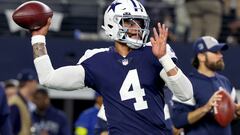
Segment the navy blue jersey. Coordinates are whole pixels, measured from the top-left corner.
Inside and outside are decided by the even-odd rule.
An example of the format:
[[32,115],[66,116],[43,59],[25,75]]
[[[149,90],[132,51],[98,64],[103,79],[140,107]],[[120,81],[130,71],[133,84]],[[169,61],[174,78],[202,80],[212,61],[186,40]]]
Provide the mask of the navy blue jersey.
[[173,117],[172,119],[176,127],[180,128],[180,127],[184,128],[184,131],[186,135],[231,135],[231,130],[230,125],[224,128],[222,127],[215,121],[213,112],[211,112],[207,113],[204,117],[195,123],[190,125],[188,122],[187,117],[188,113],[193,111],[198,108],[201,107],[207,103],[210,98],[217,90],[224,89],[230,93],[233,97],[235,90],[229,80],[225,77],[217,73],[214,77],[208,77],[201,74],[195,70],[190,74],[189,78],[192,83],[194,95],[194,99],[195,101],[191,103],[180,103],[179,101],[175,101],[174,103],[173,110]]
[[80,60],[79,64],[83,66],[85,70],[85,84],[90,87],[96,90],[103,96],[106,114],[109,126],[109,131],[111,135],[152,135],[171,134],[171,129],[167,128],[164,117],[164,99],[163,88],[165,84],[163,80],[160,77],[160,72],[163,68],[157,58],[153,55],[151,46],[146,46],[136,50],[132,50],[126,57],[123,57],[116,52],[114,47],[102,49],[88,50]]
[[94,135],[94,129],[96,124],[97,118],[97,114],[99,110],[100,109],[96,106],[92,107],[86,110],[82,113],[79,116],[79,117],[75,123],[75,128],[82,127],[87,129],[87,131],[88,135]]
[[66,117],[64,113],[61,111],[51,106],[50,106],[43,115],[41,115],[35,111],[32,114],[32,123],[33,127],[35,130],[35,134],[40,134],[41,131],[44,131],[48,133],[48,135],[71,135],[70,128]]
[[10,113],[9,108],[7,102],[6,96],[3,88],[0,85],[0,134],[3,135],[12,135],[12,130],[10,122],[9,111]]
[[172,109],[173,103],[172,98],[173,94],[168,88],[164,88],[164,94],[165,98],[164,99],[166,104],[165,105],[164,111],[165,115],[165,119],[169,128],[172,128],[173,126],[172,119],[171,121]]
[[107,121],[104,120],[98,117],[97,118],[94,132],[95,134],[96,135],[101,135],[102,132],[108,131],[107,125]]

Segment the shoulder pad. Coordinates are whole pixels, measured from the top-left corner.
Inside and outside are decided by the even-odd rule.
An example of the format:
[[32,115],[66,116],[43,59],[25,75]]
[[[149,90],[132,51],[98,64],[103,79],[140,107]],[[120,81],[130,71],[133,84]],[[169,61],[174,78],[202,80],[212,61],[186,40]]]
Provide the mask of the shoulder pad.
[[98,53],[102,52],[109,51],[109,48],[100,48],[98,49],[90,49],[86,50],[84,55],[82,56],[77,64],[80,64],[87,59],[93,56]]

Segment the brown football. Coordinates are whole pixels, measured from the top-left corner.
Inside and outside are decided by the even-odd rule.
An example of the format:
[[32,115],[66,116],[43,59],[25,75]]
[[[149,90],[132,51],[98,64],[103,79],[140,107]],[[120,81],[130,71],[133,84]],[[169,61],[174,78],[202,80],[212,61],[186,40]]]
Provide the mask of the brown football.
[[15,23],[22,27],[26,29],[32,30],[36,30],[41,28],[42,26],[46,25],[48,18],[53,16],[53,11],[45,4],[41,2],[37,1],[29,1],[24,3],[18,7],[16,9],[13,13],[12,17]]
[[218,104],[217,108],[216,106],[217,112],[216,114],[215,112],[215,118],[218,123],[223,127],[225,127],[233,120],[235,111],[235,104],[232,99],[230,95],[226,90],[222,90],[219,94],[223,95],[222,96],[222,100],[217,102]]

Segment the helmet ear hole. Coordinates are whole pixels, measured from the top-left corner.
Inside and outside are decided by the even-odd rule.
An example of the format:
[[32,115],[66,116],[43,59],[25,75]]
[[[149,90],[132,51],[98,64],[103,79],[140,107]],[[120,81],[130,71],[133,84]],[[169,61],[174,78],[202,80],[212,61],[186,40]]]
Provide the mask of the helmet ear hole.
[[108,26],[111,30],[113,27],[113,26],[109,24],[108,25]]

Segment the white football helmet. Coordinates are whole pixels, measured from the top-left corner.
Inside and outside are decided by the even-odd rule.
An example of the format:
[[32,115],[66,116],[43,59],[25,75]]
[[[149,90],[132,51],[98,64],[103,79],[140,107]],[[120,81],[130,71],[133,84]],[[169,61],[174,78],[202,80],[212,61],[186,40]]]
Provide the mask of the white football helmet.
[[[142,4],[139,1],[135,0],[116,0],[112,2],[112,3],[107,9],[105,12],[104,17],[104,26],[101,27],[105,30],[106,35],[107,35],[112,39],[119,42],[126,43],[130,48],[137,49],[141,47],[142,45],[146,43],[149,33],[149,26],[150,20],[146,11]],[[136,39],[129,37],[128,33],[129,29],[129,28],[123,26],[124,21],[128,21],[130,20],[136,23],[138,27],[139,28],[134,28],[134,30],[137,30],[140,37],[140,39]],[[133,20],[137,20],[142,22],[140,24]]]

